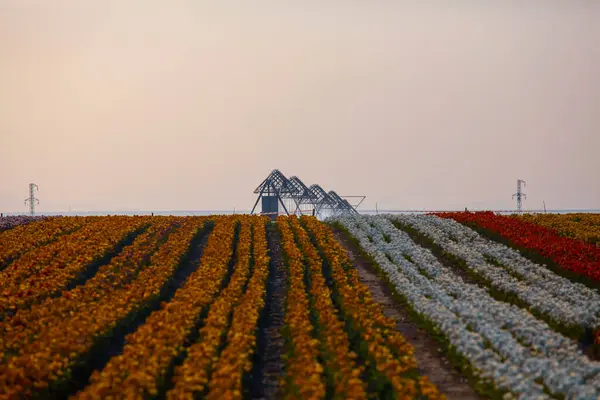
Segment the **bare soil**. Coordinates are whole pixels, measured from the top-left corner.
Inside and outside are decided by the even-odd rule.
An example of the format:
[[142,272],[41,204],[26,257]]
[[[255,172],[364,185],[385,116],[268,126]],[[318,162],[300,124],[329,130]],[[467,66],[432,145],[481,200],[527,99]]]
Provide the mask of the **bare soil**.
[[470,387],[466,378],[461,375],[460,371],[454,368],[449,360],[443,353],[438,343],[423,329],[413,322],[407,310],[395,301],[390,291],[384,282],[379,278],[376,270],[369,260],[362,256],[360,252],[343,231],[332,227],[336,239],[345,247],[350,258],[358,272],[362,283],[367,285],[375,301],[382,305],[386,316],[395,320],[397,330],[414,346],[416,359],[421,373],[428,376],[431,381],[451,400],[484,399]]
[[259,323],[257,356],[254,363],[251,380],[250,397],[254,399],[276,399],[280,380],[284,370],[284,362],[281,357],[284,352],[284,339],[282,335],[282,330],[284,326],[284,315],[287,286],[287,274],[283,258],[280,234],[274,223],[267,226],[267,235],[269,254],[271,258],[269,269],[269,274],[265,307]]

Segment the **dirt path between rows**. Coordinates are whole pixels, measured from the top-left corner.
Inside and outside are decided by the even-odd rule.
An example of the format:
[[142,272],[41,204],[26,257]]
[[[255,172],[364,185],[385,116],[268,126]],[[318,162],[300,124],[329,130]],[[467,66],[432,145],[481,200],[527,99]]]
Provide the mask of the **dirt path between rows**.
[[352,262],[359,274],[361,282],[367,285],[375,301],[382,305],[386,316],[395,320],[397,330],[403,334],[407,341],[415,347],[415,355],[421,373],[428,376],[432,382],[436,384],[439,390],[447,396],[449,400],[484,399],[469,386],[466,378],[461,375],[460,371],[456,370],[442,352],[438,343],[423,329],[419,328],[417,324],[412,321],[408,312],[394,300],[389,290],[383,281],[379,278],[375,269],[368,260],[364,258],[354,244],[349,239],[345,233],[336,228],[332,228],[336,239],[345,247]]
[[284,341],[282,334],[287,286],[287,274],[283,259],[280,234],[275,224],[269,224],[267,228],[267,235],[269,254],[271,258],[267,288],[267,294],[264,312],[259,323],[258,346],[257,353],[252,374],[252,385],[249,396],[253,399],[276,399],[279,386],[279,381],[284,371],[284,363],[281,357],[283,353]]

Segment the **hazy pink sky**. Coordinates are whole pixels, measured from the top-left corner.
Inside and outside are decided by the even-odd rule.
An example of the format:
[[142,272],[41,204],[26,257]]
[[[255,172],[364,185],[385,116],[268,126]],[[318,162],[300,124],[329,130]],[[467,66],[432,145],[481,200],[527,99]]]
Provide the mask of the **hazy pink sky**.
[[0,211],[24,211],[29,182],[39,184],[40,211],[89,210],[215,210],[252,208],[254,189],[273,168],[343,194],[367,194],[364,208],[403,208],[514,208],[511,197],[518,177],[527,181],[525,208],[541,208],[543,199],[549,208],[600,208],[600,1],[525,1],[440,2],[425,1],[317,2],[265,1],[54,1],[0,0]]

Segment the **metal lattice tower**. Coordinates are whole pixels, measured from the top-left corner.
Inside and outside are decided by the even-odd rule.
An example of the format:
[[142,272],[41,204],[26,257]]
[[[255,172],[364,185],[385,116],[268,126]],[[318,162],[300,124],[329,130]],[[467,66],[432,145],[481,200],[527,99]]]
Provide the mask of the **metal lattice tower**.
[[517,192],[512,195],[513,199],[516,198],[517,204],[517,213],[522,213],[522,200],[526,198],[526,194],[522,192],[522,187],[526,186],[526,182],[524,180],[518,179],[517,182]]
[[[253,214],[261,198],[263,202],[261,214],[265,214],[269,215],[274,219],[278,213],[278,204],[281,204],[286,214],[312,214],[320,218],[322,218],[333,215],[339,215],[348,213],[357,214],[356,208],[364,201],[365,196],[340,196],[334,191],[327,192],[320,186],[316,184],[308,186],[301,181],[296,175],[288,179],[278,170],[273,170],[269,176],[255,189],[254,193],[259,195],[251,212]],[[354,206],[350,204],[346,198],[361,198],[360,202]],[[286,208],[286,200],[288,204]]]
[[33,216],[35,215],[35,203],[39,204],[39,200],[35,197],[34,193],[34,189],[39,190],[38,186],[34,183],[30,183],[29,186],[29,198],[25,199],[25,204],[29,203],[30,215]]

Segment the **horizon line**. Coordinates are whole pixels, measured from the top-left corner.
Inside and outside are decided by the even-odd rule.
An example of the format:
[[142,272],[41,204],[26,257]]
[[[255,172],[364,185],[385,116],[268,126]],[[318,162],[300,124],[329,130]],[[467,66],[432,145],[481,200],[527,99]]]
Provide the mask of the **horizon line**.
[[[230,213],[249,214],[251,210],[246,210],[242,209],[238,210],[229,209],[211,210],[180,210],[175,209],[171,210],[82,210],[60,211],[44,211],[36,212],[36,215],[53,214],[95,213],[115,214],[124,213],[167,213],[171,212],[180,213]],[[427,209],[359,209],[358,212],[400,213],[407,213],[452,212],[460,212],[465,210],[456,208],[458,209],[441,209],[437,210]],[[600,208],[561,208],[559,209],[531,209],[523,210],[522,213],[564,212],[567,211],[577,212],[584,211],[596,211],[600,212]],[[484,211],[501,212],[505,213],[510,212],[518,213],[516,209],[496,209],[474,208],[467,211]],[[5,211],[3,215],[17,215],[28,216],[27,211]]]

